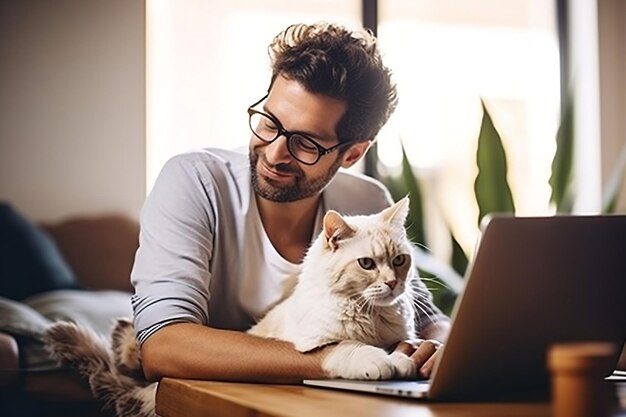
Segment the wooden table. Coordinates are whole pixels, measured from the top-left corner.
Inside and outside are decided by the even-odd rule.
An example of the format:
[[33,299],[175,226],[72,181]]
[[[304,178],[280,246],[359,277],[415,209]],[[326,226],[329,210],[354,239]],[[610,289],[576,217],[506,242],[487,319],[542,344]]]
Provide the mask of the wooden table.
[[377,417],[447,417],[455,416],[476,417],[550,417],[550,406],[546,403],[486,403],[467,404],[433,403],[408,399],[388,397],[372,394],[352,393],[294,385],[278,385],[214,382],[165,378],[160,382],[156,399],[157,403],[156,410],[161,417],[209,417],[213,416],[228,417]]

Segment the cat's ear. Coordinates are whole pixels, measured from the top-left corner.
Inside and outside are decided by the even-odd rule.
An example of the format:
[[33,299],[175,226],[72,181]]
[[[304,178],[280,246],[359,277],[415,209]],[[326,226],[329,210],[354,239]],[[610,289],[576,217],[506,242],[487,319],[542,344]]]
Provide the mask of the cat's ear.
[[408,195],[390,207],[382,211],[381,214],[385,222],[394,226],[399,227],[404,227],[409,211],[409,199]]
[[354,235],[356,231],[348,225],[338,212],[331,210],[329,210],[324,217],[323,222],[323,227],[327,245],[334,252],[338,247],[339,242]]

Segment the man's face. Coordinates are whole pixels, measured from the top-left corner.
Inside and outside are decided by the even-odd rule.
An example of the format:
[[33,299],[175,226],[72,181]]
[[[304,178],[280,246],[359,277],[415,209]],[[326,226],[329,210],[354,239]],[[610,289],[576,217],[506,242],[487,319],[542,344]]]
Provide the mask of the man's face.
[[[313,165],[305,165],[294,159],[288,151],[286,138],[282,136],[269,144],[252,135],[250,146],[250,160],[252,183],[257,195],[268,200],[278,202],[291,202],[313,196],[323,190],[341,166],[346,164],[345,154],[340,151],[335,151],[323,156]],[[289,80],[279,76],[275,81],[267,99],[263,104],[262,111],[276,118],[286,130],[305,134],[326,149],[340,143],[335,132],[335,127],[346,110],[346,103],[326,96],[309,93],[298,82]]]

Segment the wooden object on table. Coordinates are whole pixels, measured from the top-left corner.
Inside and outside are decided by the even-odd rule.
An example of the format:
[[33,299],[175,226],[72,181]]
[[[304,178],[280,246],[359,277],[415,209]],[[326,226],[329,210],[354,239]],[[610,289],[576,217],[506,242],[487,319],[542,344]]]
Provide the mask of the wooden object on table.
[[613,371],[616,348],[614,344],[597,342],[557,343],[548,350],[548,365],[552,375],[552,404],[554,417],[603,417],[608,416],[612,405],[609,388],[610,384],[603,378]]

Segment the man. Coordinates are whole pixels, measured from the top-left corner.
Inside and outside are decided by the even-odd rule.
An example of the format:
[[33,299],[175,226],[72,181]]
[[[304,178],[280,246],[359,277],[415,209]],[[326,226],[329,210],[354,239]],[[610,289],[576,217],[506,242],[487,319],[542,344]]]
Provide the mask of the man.
[[[332,345],[302,355],[290,343],[260,338],[243,333],[290,289],[291,281],[312,240],[321,230],[320,220],[328,208],[348,214],[370,214],[390,205],[389,194],[377,181],[337,171],[341,168],[349,168],[361,159],[397,104],[396,90],[390,79],[390,71],[383,65],[373,37],[365,32],[351,32],[334,24],[293,25],[277,36],[269,47],[273,73],[268,94],[248,109],[252,134],[248,152],[206,150],[175,156],[165,165],[142,210],[140,244],[132,274],[134,318],[146,377],[152,381],[164,376],[241,381],[298,382],[303,379],[325,377],[321,364]],[[434,340],[415,348],[403,342],[398,347],[417,361],[423,375],[429,375],[437,342],[446,336],[449,322],[427,299],[419,314],[420,337]]]

